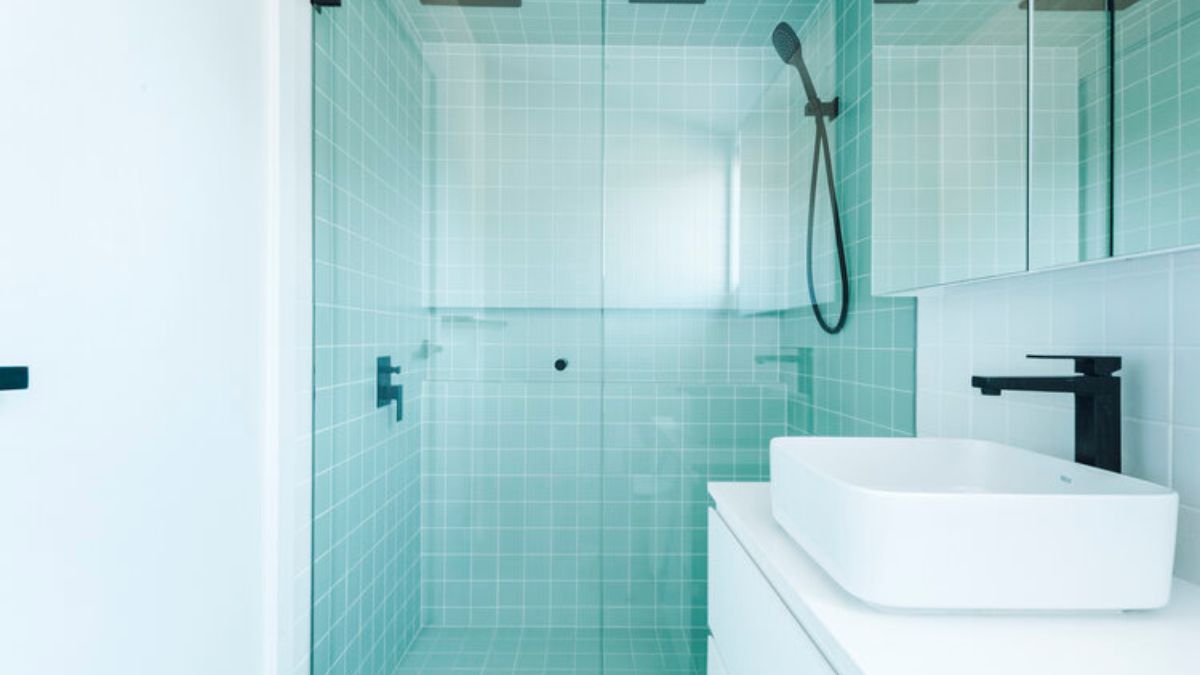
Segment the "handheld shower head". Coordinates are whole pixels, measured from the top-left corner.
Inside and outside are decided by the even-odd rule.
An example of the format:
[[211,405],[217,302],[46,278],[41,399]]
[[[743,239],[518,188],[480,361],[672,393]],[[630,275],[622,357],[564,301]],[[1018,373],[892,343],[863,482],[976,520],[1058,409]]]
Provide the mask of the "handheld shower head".
[[772,40],[775,48],[781,59],[786,63],[792,63],[793,58],[801,52],[801,44],[799,39],[793,28],[787,22],[781,22],[775,29],[772,36]]
[[[785,64],[796,68],[800,76],[805,93],[808,99],[808,106],[805,110],[820,111],[815,114],[823,114],[823,106],[802,55],[800,39],[792,27],[787,22],[781,22],[775,29],[772,35],[772,42],[778,54]],[[836,107],[832,115],[836,117]]]

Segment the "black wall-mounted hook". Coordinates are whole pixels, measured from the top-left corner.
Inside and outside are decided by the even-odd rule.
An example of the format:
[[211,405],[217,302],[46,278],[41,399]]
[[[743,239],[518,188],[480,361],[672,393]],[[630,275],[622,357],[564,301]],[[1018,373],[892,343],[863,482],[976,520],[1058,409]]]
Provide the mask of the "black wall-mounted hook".
[[836,119],[840,113],[840,97],[836,97],[830,101],[821,101],[818,107],[812,102],[807,103],[804,110],[805,115],[809,117],[814,117],[818,115],[822,115],[832,121]]
[[319,14],[324,7],[339,7],[343,4],[341,0],[311,0],[311,4]]

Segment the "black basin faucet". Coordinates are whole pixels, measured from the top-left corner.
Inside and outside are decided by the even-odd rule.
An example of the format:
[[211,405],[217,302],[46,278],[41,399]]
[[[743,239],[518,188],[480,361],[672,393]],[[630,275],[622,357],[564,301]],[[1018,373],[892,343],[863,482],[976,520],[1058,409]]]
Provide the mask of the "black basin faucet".
[[1064,359],[1075,361],[1075,376],[972,376],[972,386],[980,389],[984,396],[998,396],[1004,391],[1031,391],[1070,393],[1075,395],[1075,462],[1121,473],[1121,379],[1113,374],[1122,368],[1122,357],[1106,356],[1063,356],[1029,355],[1032,359]]

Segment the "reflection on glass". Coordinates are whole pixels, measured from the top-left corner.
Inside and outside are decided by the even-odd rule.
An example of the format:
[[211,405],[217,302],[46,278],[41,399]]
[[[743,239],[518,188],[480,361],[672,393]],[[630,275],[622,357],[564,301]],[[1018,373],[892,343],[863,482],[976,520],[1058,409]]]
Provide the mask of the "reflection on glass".
[[894,291],[1024,270],[1026,265],[1027,17],[1012,0],[945,0],[938,2],[875,5],[874,92],[874,266],[876,291]]
[[1123,255],[1200,243],[1200,109],[1200,3],[1193,0],[1139,0],[1118,4],[1115,19],[1116,92],[1116,185],[1115,254]]
[[1041,0],[1034,3],[1031,58],[1033,75],[1030,162],[1029,257],[1031,270],[1106,257],[1110,254],[1110,129],[1110,60],[1109,19],[1103,5],[1087,0],[1060,2]]

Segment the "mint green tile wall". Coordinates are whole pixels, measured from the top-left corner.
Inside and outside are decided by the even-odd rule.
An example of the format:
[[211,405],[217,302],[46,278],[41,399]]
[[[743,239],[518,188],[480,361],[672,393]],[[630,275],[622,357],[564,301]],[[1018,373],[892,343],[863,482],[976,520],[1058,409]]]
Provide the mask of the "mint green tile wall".
[[600,383],[557,381],[548,376],[540,381],[430,380],[423,473],[424,616],[426,625],[466,627],[594,627],[599,625],[600,478],[601,474]]
[[[423,623],[440,627],[598,627],[600,623],[601,355],[602,212],[600,87],[602,50],[599,45],[426,43],[425,54],[429,71],[426,131],[430,268],[428,302],[433,308],[432,367],[426,387],[425,437],[422,455]],[[569,362],[564,372],[552,367],[559,357]]]
[[[1080,45],[1040,46],[1032,49],[1034,80],[1031,116],[1026,111],[1026,47],[1020,46],[972,45],[875,46],[874,108],[875,288],[885,291],[914,288],[1025,270],[1027,249],[1030,268],[1041,268],[1107,256],[1108,209],[1108,112],[1107,26],[1088,14],[1080,14],[1093,28],[1092,38],[1078,38]],[[1033,150],[1029,160],[1029,215],[1025,214],[1026,146]],[[1027,145],[1027,124],[1034,142]]]
[[599,308],[602,267],[601,82],[602,47],[595,45],[523,45],[425,44],[424,52],[431,75],[427,143],[430,150],[428,212],[432,221],[430,301],[436,307],[509,308]]
[[1082,146],[1085,131],[1081,126],[1081,112],[1090,102],[1081,98],[1082,63],[1079,49],[1072,47],[1035,47],[1032,51],[1034,78],[1030,132],[1028,242],[1020,247],[1022,254],[1027,248],[1030,268],[1038,268],[1079,261],[1086,232],[1083,228],[1082,198],[1086,195],[1080,180],[1083,176]]
[[767,479],[769,439],[786,434],[786,388],[779,384],[711,383],[682,384],[678,382],[647,384],[606,381],[604,403],[603,607],[605,628],[694,628],[706,626],[706,488],[709,481],[762,481]]
[[[796,364],[784,364],[783,380],[788,386],[788,431],[795,435],[911,435],[915,428],[915,300],[871,297],[872,7],[871,0],[825,0],[805,27],[800,39],[831,42],[835,49],[818,52],[822,57],[809,65],[823,82],[832,81],[841,100],[842,114],[833,125],[834,158],[853,293],[850,317],[845,331],[837,336],[823,335],[807,308],[793,309],[783,316],[781,341],[785,348],[794,347],[800,356]],[[803,157],[811,153],[811,132],[798,125],[794,131],[795,155]],[[832,248],[828,240],[818,240],[820,257],[830,259]],[[827,265],[820,273],[829,286],[835,278]],[[793,191],[803,190],[804,175],[796,177]],[[810,121],[797,118],[800,126]]]
[[[1101,28],[1096,27],[1096,19],[1088,18],[1088,24],[1095,35],[1077,48],[1079,151],[1079,246],[1076,252],[1061,250],[1050,263],[1055,264],[1103,258],[1108,255],[1110,201],[1109,134],[1112,123],[1109,110],[1110,96],[1108,43],[1109,33],[1106,25]],[[1031,260],[1031,267],[1038,266]]]
[[772,358],[780,353],[779,318],[772,314],[748,315],[725,311],[658,310],[654,311],[624,310],[606,310],[604,314],[604,376],[608,381],[638,383],[720,383],[773,384],[778,382],[779,362]]
[[[423,417],[420,496],[423,626],[553,626],[691,628],[704,625],[704,484],[710,480],[765,480],[768,440],[783,433],[912,433],[912,303],[869,298],[869,112],[870,3],[826,1],[805,38],[808,58],[821,62],[822,89],[843,96],[844,115],[835,126],[838,173],[857,292],[849,329],[836,339],[819,335],[806,308],[749,316],[736,310],[776,310],[803,305],[802,199],[812,136],[787,78],[765,39],[752,48],[624,47],[613,52],[605,107],[599,97],[601,49],[571,44],[499,45],[424,43],[425,199],[427,270],[428,344],[412,343],[413,359],[429,358],[420,404]],[[768,225],[736,261],[761,281],[741,296],[732,282],[734,252],[724,249],[716,266],[723,285],[705,289],[701,303],[655,289],[663,277],[627,274],[689,251],[635,235],[654,231],[654,220],[629,219],[608,238],[601,208],[600,144],[612,141],[609,171],[652,170],[641,183],[675,175],[690,161],[728,173],[738,132],[752,116],[757,142],[779,144],[800,160],[758,154],[750,159],[758,172],[750,217]],[[831,290],[831,250],[819,250],[823,295]],[[613,217],[643,215],[613,193]],[[597,123],[602,110],[614,113],[611,139]],[[634,194],[640,183],[615,181],[608,189]],[[678,84],[677,95],[661,97],[667,79]],[[559,356],[571,362],[563,373],[551,368]],[[785,183],[762,180],[782,167]],[[796,2],[800,26],[809,8]],[[601,243],[610,259],[601,268]]]
[[1200,173],[1194,169],[1200,158],[1200,49],[1200,5],[1192,0],[1143,0],[1117,14],[1116,50],[1117,100],[1117,235],[1115,243],[1117,253],[1126,254],[1200,242]]
[[779,383],[780,325],[777,314],[743,315],[734,312],[663,310],[605,310],[604,319],[603,607],[605,628],[693,628],[705,626],[706,540],[706,486],[709,481],[765,480],[769,439],[786,432],[786,388]]
[[[963,45],[913,46],[875,46],[873,91],[875,126],[873,150],[874,212],[878,235],[875,287],[884,291],[917,287],[1024,270],[1026,262],[1026,52],[1023,46]],[[1047,162],[1039,171],[1043,183],[1031,197],[1050,207],[1066,202],[1065,211],[1074,204],[1059,197],[1079,195],[1070,185],[1078,180],[1077,152],[1078,136],[1071,124],[1050,123],[1059,100],[1049,95],[1036,98],[1041,108],[1035,119]],[[1050,95],[1067,89],[1074,113],[1073,61],[1052,58],[1046,49],[1046,73],[1064,72],[1045,88]],[[1041,230],[1051,235],[1056,231],[1055,218],[1049,218]]]
[[[422,73],[419,49],[384,0],[363,0],[314,16],[314,230],[315,324],[312,667],[315,674],[388,673],[393,669],[419,629],[419,458],[422,406],[419,396],[425,368],[418,350],[430,327],[421,302],[421,175]],[[377,410],[374,403],[375,358],[389,354],[405,369],[406,411],[404,423],[395,423],[393,408]]]
[[731,276],[731,284],[736,290],[736,307],[743,312],[764,312],[785,309],[796,302],[789,278],[801,270],[791,259],[794,254],[791,244],[797,237],[789,206],[794,196],[789,189],[792,160],[788,146],[794,78],[775,61],[774,78],[768,80],[755,106],[742,117],[736,135],[735,157],[734,198],[737,221],[730,227],[736,238],[737,249],[730,258],[738,263]]
[[[738,268],[749,273],[771,264],[730,249],[735,233],[733,176],[738,135],[743,119],[756,110],[782,66],[765,38],[755,47],[608,45],[605,49],[604,210],[604,304],[606,308],[689,308],[726,309],[737,300]],[[786,215],[785,202],[762,203],[759,216]]]
[[[787,151],[789,155],[788,189],[789,199],[789,269],[786,308],[807,307],[809,302],[807,283],[807,226],[815,129],[812,120],[798,113],[807,105],[807,96],[794,70],[781,67],[788,88],[789,102]],[[840,0],[822,0],[802,22],[796,22],[794,26],[805,48],[804,56],[819,95],[825,99],[840,96],[844,113],[845,100],[838,68]],[[824,178],[819,178],[814,214],[816,224],[813,260],[817,299],[825,303],[833,298],[839,287],[832,224],[832,212]],[[831,148],[837,153],[838,128],[836,121],[828,126]]]
[[[597,626],[616,627],[692,628],[704,625],[704,486],[707,480],[765,479],[767,439],[785,432],[785,394],[776,357],[779,353],[779,317],[739,315],[730,286],[726,203],[699,210],[690,201],[698,172],[707,192],[725,192],[738,120],[753,108],[781,67],[765,41],[754,49],[628,46],[612,50],[607,87],[608,136],[591,123],[600,103],[589,91],[601,52],[585,46],[426,45],[432,82],[427,146],[431,149],[434,305],[431,379],[427,383],[422,502],[424,619],[428,626]],[[600,140],[609,152],[607,193],[598,181]],[[708,276],[685,284],[675,271],[689,267]],[[695,232],[685,229],[698,211],[713,219]],[[759,206],[759,217],[785,219],[775,206]],[[561,373],[551,366],[561,356],[571,364]],[[600,196],[607,195],[608,219],[601,219]],[[608,260],[601,269],[600,237]],[[664,99],[661,84],[676,88]],[[760,258],[742,260],[752,270]]]
[[[599,627],[603,606],[605,627],[687,628],[704,625],[703,517],[706,480],[765,479],[766,440],[785,431],[785,392],[776,361],[756,358],[778,354],[778,318],[705,310],[571,310],[436,310],[432,379],[427,384],[423,479],[424,617],[428,626]],[[552,369],[559,356],[570,362],[566,371]]]
[[[785,388],[778,383],[779,315],[743,315],[740,311],[777,309],[786,304],[785,247],[765,248],[787,216],[786,181],[767,174],[772,160],[761,147],[772,141],[786,153],[785,109],[767,98],[777,85],[782,65],[768,43],[768,26],[756,45],[744,47],[678,45],[668,36],[663,45],[609,45],[605,51],[605,208],[604,347],[603,612],[605,629],[691,629],[706,623],[706,483],[711,480],[765,480],[768,439],[785,432]],[[740,185],[734,172],[739,134],[749,128],[747,161]],[[734,210],[748,217],[745,250],[730,247],[738,233]],[[756,284],[743,294],[742,279]]]

